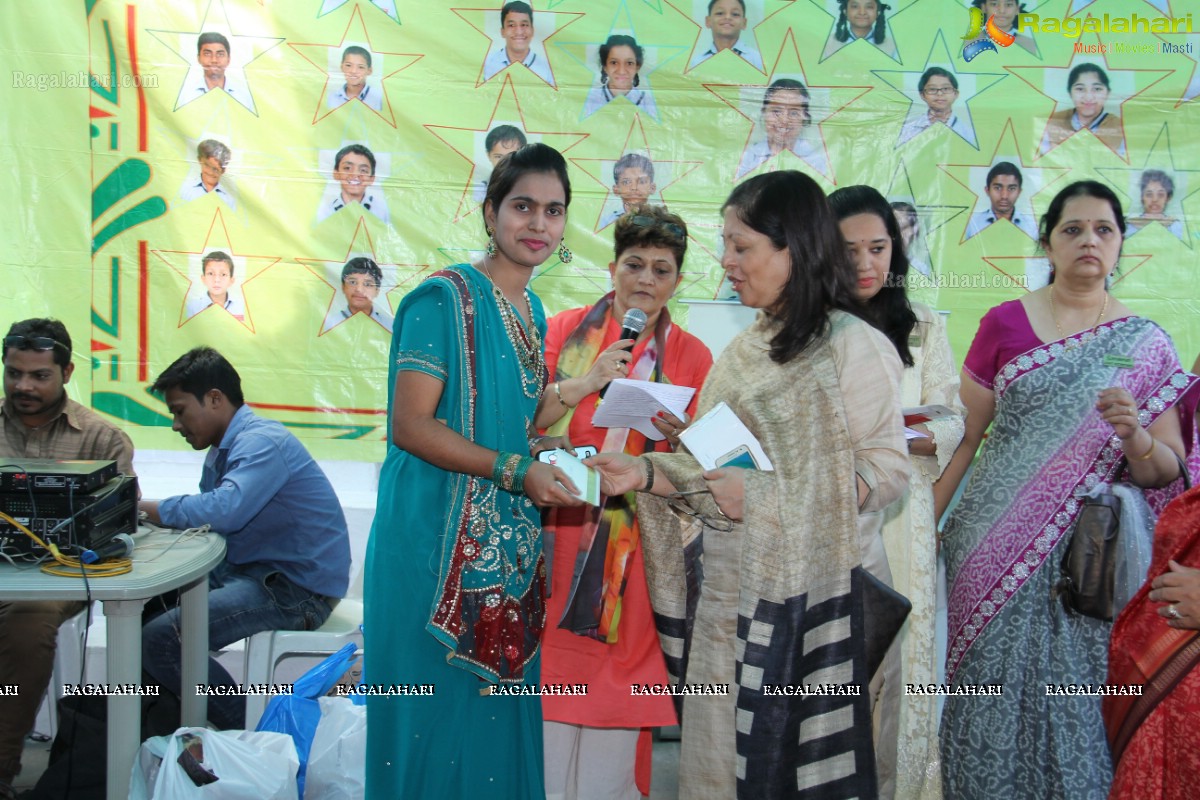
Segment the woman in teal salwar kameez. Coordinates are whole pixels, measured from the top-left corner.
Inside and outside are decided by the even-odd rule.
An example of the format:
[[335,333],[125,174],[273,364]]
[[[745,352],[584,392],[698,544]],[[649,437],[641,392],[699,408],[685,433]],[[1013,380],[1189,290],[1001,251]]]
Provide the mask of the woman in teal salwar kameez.
[[[391,349],[389,412],[390,443],[380,477],[378,505],[366,558],[364,683],[385,693],[368,696],[367,791],[368,798],[543,798],[540,697],[491,693],[494,687],[538,686],[538,644],[545,619],[545,581],[539,506],[578,504],[559,482],[570,483],[558,469],[529,458],[529,432],[547,381],[542,345],[546,319],[540,301],[525,288],[535,268],[560,248],[570,190],[562,155],[538,143],[513,153],[495,168],[483,209],[490,240],[484,260],[436,272],[404,298],[397,312]],[[405,694],[408,686],[433,684],[433,694]]]

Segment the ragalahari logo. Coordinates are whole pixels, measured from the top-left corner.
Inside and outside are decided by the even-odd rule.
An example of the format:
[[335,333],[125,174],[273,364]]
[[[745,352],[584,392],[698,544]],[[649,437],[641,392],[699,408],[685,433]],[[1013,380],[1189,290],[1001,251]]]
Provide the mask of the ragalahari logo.
[[988,18],[985,26],[983,12],[979,7],[973,7],[969,9],[970,15],[969,28],[967,34],[961,38],[965,43],[963,49],[964,60],[968,62],[983,52],[990,51],[998,52],[996,45],[1003,47],[1009,47],[1015,40],[1015,35],[1001,30],[995,23],[994,15]]

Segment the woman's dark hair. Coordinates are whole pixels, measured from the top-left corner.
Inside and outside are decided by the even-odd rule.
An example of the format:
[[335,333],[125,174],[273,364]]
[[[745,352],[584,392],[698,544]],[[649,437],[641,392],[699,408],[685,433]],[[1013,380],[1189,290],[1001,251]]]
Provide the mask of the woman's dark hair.
[[634,247],[660,247],[669,250],[675,258],[678,273],[682,272],[687,246],[687,228],[682,218],[668,211],[665,207],[647,204],[642,204],[625,213],[616,220],[614,236],[614,255],[617,260],[627,250]]
[[607,85],[608,77],[605,67],[608,56],[612,49],[617,46],[628,46],[633,50],[639,71],[634,77],[633,86],[637,87],[640,83],[640,70],[644,62],[644,49],[639,45],[633,36],[614,34],[609,37],[605,43],[599,47],[599,58],[601,73],[601,85]]
[[[565,204],[569,206],[571,198],[571,188],[565,160],[557,150],[541,142],[534,142],[526,145],[504,156],[496,165],[489,180],[483,204],[485,208],[489,202],[494,209],[498,209],[505,197],[509,195],[520,178],[529,173],[552,173],[558,177],[563,187]],[[487,231],[486,215],[483,215],[485,231]]]
[[739,219],[755,231],[768,237],[775,248],[789,250],[790,273],[782,291],[776,316],[782,323],[782,329],[771,341],[771,359],[778,363],[786,363],[801,353],[812,343],[824,337],[829,331],[829,311],[839,309],[860,317],[866,317],[854,294],[854,272],[847,258],[845,245],[826,197],[815,181],[800,171],[785,170],[756,176],[737,185],[721,209],[733,209]]
[[[1108,202],[1113,212],[1119,230],[1123,238],[1126,231],[1126,222],[1120,200],[1110,187],[1094,180],[1085,180],[1073,183],[1062,189],[1053,199],[1040,221],[1039,236],[1039,245],[1044,250],[1050,235],[1061,219],[1066,202],[1079,197],[1091,197]],[[1048,281],[1053,284],[1055,273],[1052,264]]]
[[883,286],[875,296],[864,303],[870,321],[891,340],[904,365],[912,367],[915,363],[907,341],[918,321],[906,295],[905,286],[909,266],[899,226],[890,204],[876,189],[865,184],[840,188],[828,196],[829,203],[838,221],[860,214],[870,214],[881,218],[892,244],[889,271]]
[[1094,64],[1085,62],[1077,65],[1070,70],[1067,83],[1068,94],[1072,87],[1082,74],[1089,72],[1096,73],[1100,81],[1107,89],[1111,90],[1110,81],[1106,72],[1100,67]]
[[[877,8],[877,18],[870,39],[876,45],[882,44],[886,37],[886,21],[885,12],[890,10],[890,6],[885,4],[880,0],[874,0]],[[835,39],[840,42],[848,41],[850,34],[849,26],[846,14],[846,10],[849,0],[838,0],[839,14],[835,29]]]

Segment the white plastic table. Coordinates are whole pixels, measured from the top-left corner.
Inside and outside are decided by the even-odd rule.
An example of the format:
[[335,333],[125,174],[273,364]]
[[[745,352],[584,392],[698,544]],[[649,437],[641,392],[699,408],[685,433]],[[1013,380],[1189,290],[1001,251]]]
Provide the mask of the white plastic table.
[[[154,533],[137,537],[131,573],[109,578],[89,577],[90,599],[102,601],[107,622],[107,684],[140,684],[142,671],[142,610],[146,600],[172,590],[181,588],[182,688],[208,682],[208,574],[225,556],[225,542],[222,536],[211,532],[205,536],[181,542],[161,556],[163,547],[177,537],[171,533]],[[108,709],[107,796],[110,800],[124,800],[128,797],[131,768],[141,741],[141,704],[138,695],[110,695],[107,700]],[[18,569],[0,559],[0,600],[89,600],[82,579],[48,575],[37,569]],[[207,697],[183,690],[181,699],[184,726],[205,726],[207,718]]]

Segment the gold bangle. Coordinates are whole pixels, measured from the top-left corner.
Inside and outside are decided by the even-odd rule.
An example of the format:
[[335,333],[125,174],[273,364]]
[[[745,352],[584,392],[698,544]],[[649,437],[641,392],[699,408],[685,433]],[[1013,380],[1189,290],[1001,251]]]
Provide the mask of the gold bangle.
[[560,382],[556,381],[554,384],[554,391],[559,403],[565,408],[570,409],[574,406],[569,405],[564,399],[561,393],[560,386]]
[[1155,438],[1151,436],[1152,443],[1150,447],[1143,456],[1132,457],[1132,460],[1139,461],[1145,461],[1149,459],[1154,452],[1157,442]]

